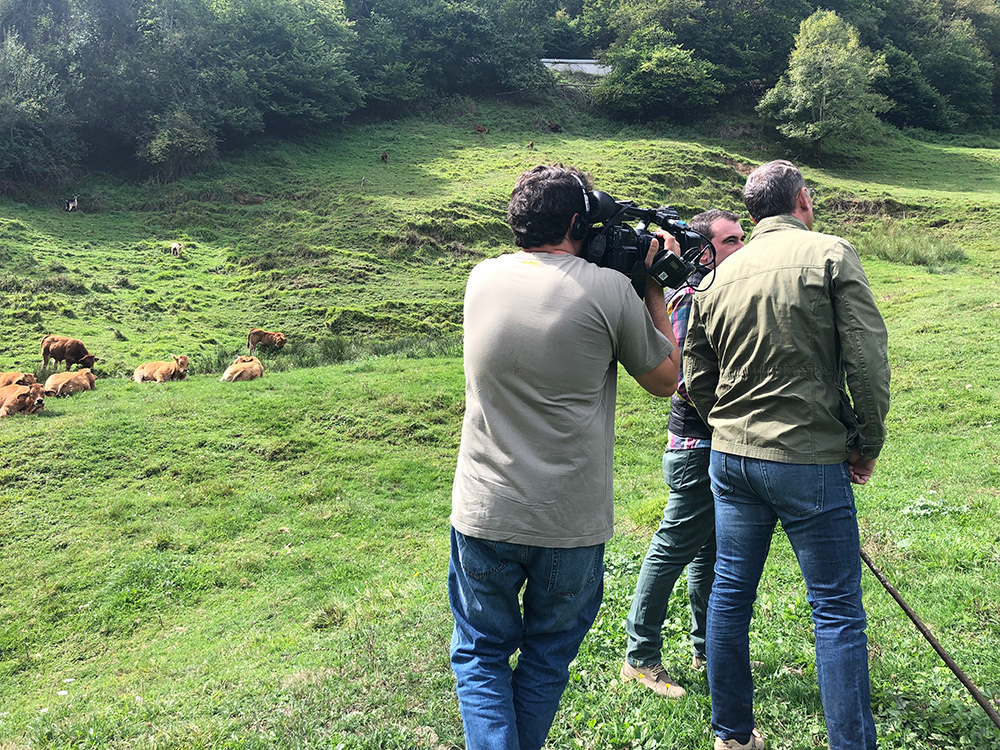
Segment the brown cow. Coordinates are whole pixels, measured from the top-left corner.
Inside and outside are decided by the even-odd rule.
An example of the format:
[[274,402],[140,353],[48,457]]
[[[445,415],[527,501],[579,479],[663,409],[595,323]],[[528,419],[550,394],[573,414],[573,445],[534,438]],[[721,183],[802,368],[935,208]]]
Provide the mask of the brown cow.
[[250,330],[248,336],[247,345],[250,352],[253,352],[259,344],[274,347],[280,349],[285,345],[287,338],[283,333],[266,331],[262,329],[255,328]]
[[44,385],[44,394],[50,397],[69,396],[80,392],[94,390],[96,377],[89,368],[84,368],[74,372],[53,373],[46,381]]
[[237,357],[233,364],[228,367],[220,379],[220,382],[228,382],[252,380],[263,376],[263,368],[262,363],[255,357],[242,355]]
[[388,158],[388,153],[384,150],[381,154],[380,158],[382,163],[386,165]]
[[11,385],[31,385],[37,383],[35,376],[31,373],[17,372],[2,372],[0,375],[0,387]]
[[482,134],[484,133],[488,134],[490,131],[488,127],[481,125],[477,125],[473,127],[474,132]]
[[189,366],[189,357],[185,355],[179,357],[172,355],[174,362],[162,361],[145,363],[136,368],[133,375],[133,381],[138,382],[150,381],[161,382],[172,380],[183,380],[187,377]]
[[[47,335],[42,339],[41,350],[43,361],[43,373],[46,368],[50,359],[57,363],[65,360],[67,372],[72,364],[76,364],[85,368],[93,368],[97,358],[88,352],[86,346],[78,339],[51,335]],[[58,364],[53,364],[55,369]]]
[[8,416],[19,413],[32,414],[39,412],[44,408],[44,386],[36,383],[28,386],[12,385],[0,388],[0,417]]

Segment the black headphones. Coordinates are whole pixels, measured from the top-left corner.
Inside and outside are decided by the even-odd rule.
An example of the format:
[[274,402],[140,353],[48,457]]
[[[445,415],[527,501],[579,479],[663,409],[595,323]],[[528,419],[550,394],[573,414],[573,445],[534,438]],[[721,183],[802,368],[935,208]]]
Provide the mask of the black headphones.
[[589,225],[584,219],[590,215],[590,201],[588,192],[582,179],[576,173],[568,172],[579,184],[583,193],[584,207],[584,211],[571,226],[570,235],[572,239],[578,241],[586,238],[589,229]]

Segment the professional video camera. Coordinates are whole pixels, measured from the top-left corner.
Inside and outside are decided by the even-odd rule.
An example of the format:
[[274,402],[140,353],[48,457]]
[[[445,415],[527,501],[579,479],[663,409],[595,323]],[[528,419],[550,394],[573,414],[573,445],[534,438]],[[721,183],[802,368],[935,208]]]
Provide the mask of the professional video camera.
[[[660,287],[679,288],[698,268],[698,261],[707,249],[713,266],[715,252],[710,239],[689,227],[671,206],[663,206],[654,209],[637,207],[633,201],[617,201],[611,196],[600,191],[585,191],[587,212],[586,222],[589,226],[581,257],[600,266],[610,268],[629,276],[637,293],[643,298],[646,278],[650,275]],[[649,225],[656,225],[674,237],[680,246],[680,257],[661,248],[647,272],[645,260],[655,233],[648,230]],[[626,220],[636,221],[632,227]]]

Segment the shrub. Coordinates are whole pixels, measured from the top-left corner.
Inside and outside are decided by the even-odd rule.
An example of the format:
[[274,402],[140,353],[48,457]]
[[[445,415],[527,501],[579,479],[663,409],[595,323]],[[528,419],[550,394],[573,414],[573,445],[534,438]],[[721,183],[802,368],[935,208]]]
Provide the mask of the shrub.
[[697,58],[688,50],[676,45],[655,44],[646,47],[637,40],[635,44],[618,48],[606,60],[614,66],[613,72],[602,80],[595,92],[595,102],[610,114],[618,118],[648,120],[664,117],[674,121],[680,121],[691,117],[693,113],[705,110],[715,104],[724,87],[714,78],[715,66],[711,63]]

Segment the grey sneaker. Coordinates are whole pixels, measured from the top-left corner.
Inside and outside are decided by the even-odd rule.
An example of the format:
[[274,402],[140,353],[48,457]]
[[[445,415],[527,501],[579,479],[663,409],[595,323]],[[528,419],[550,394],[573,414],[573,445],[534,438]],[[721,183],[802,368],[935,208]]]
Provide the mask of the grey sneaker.
[[714,750],[764,750],[765,746],[764,738],[758,729],[755,726],[747,743],[741,743],[735,739],[722,740],[722,738],[716,737],[714,746]]
[[677,698],[684,696],[686,692],[679,684],[668,676],[661,663],[643,667],[634,667],[625,660],[620,672],[620,676],[623,681],[636,680],[662,697]]

